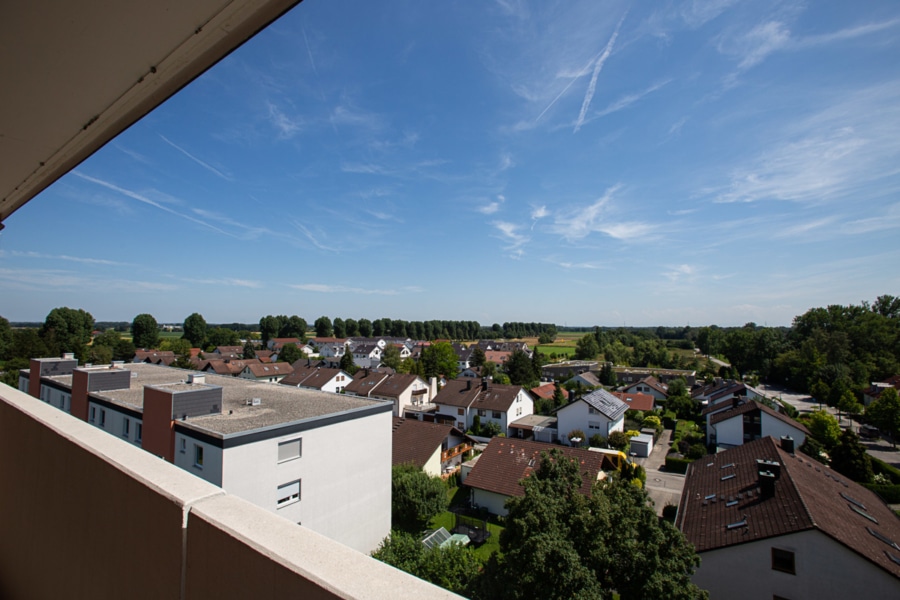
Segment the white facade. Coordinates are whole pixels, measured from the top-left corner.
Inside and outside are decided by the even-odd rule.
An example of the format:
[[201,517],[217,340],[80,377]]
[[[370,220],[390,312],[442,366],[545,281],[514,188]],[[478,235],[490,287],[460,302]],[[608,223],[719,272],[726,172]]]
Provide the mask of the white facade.
[[[235,495],[364,553],[371,553],[389,533],[391,509],[391,414],[384,412],[330,424],[225,448],[199,440],[188,433],[175,432],[175,464]],[[202,455],[202,464],[198,464],[198,448]],[[438,473],[440,469],[440,453],[438,449]]]
[[[431,402],[431,396],[430,387],[421,377],[417,377],[412,384],[396,397],[380,396],[378,393],[378,387],[376,386],[374,391],[369,397],[373,399],[379,399],[393,402],[393,416],[398,417],[404,417],[406,408],[418,404],[426,404]],[[414,392],[420,392],[424,390],[425,394],[414,395]]]
[[455,417],[455,426],[462,431],[468,431],[472,427],[476,414],[482,426],[492,422],[497,424],[504,435],[510,435],[509,424],[520,418],[533,414],[534,405],[531,396],[524,389],[520,389],[508,410],[499,410],[481,409],[472,407],[468,408],[460,407],[444,404],[438,404],[437,412],[442,415]]
[[[112,435],[129,442],[139,447],[142,445],[142,419],[132,414],[123,412],[109,406],[88,400],[88,422]],[[42,390],[49,386],[42,385]]]
[[[752,440],[744,439],[744,414],[738,414],[731,418],[707,427],[707,444],[712,443],[713,436],[717,446],[728,447],[738,446]],[[802,430],[787,423],[760,410],[760,423],[761,433],[759,437],[771,436],[778,440],[783,436],[790,436],[794,439],[795,448],[799,448],[805,441],[806,435]]]
[[[706,551],[700,554],[701,564],[691,580],[701,588],[709,590],[711,599],[725,598],[738,600],[780,597],[795,600],[819,600],[827,598],[853,598],[864,597],[868,600],[895,599],[900,597],[900,580],[818,530],[812,530]],[[773,569],[772,548],[793,553],[795,574]]]
[[508,514],[505,503],[511,497],[488,491],[474,488],[472,490],[472,501],[478,508],[485,508],[491,513],[495,515],[504,516]]
[[586,402],[580,399],[558,410],[556,414],[557,420],[557,428],[559,439],[567,442],[569,433],[577,429],[583,431],[588,439],[595,434],[599,434],[605,438],[614,431],[624,431],[624,415],[612,421],[599,411],[595,409]]

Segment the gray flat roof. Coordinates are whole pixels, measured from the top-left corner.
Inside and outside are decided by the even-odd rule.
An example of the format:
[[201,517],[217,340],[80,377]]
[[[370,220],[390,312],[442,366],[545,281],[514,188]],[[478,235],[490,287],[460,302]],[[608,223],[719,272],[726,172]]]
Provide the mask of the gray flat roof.
[[[383,406],[392,407],[391,402],[255,381],[236,377],[218,375],[143,363],[128,363],[121,368],[132,372],[130,389],[91,392],[90,396],[103,399],[111,403],[143,412],[143,386],[161,386],[184,383],[191,374],[204,377],[206,385],[223,387],[223,401],[222,414],[194,417],[178,422],[180,426],[190,427],[220,437],[302,421],[306,421]],[[71,389],[72,375],[45,377]],[[261,399],[258,406],[247,405],[247,401],[256,398]]]

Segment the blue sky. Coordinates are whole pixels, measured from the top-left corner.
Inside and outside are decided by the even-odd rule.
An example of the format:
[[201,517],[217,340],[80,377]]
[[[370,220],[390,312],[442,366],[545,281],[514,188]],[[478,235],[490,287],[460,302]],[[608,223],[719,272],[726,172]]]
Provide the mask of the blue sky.
[[900,292],[900,8],[897,2],[514,2],[379,2],[306,0],[9,218],[0,237],[0,314],[11,320],[42,320],[54,306],[82,307],[101,320],[128,320],[146,311],[162,322],[179,322],[196,310],[210,322],[255,322],[268,313],[339,317],[551,322],[570,325],[785,325],[812,306],[854,303]]

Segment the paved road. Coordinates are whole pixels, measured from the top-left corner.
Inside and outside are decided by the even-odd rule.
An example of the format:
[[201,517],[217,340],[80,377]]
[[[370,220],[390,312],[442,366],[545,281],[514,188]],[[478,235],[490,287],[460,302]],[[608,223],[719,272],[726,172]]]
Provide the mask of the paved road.
[[672,431],[666,429],[657,441],[649,457],[645,458],[635,458],[634,462],[642,465],[646,470],[647,474],[646,489],[655,506],[658,515],[662,515],[663,508],[668,504],[678,506],[684,485],[685,475],[670,473],[659,469],[665,465],[665,458],[670,445]]

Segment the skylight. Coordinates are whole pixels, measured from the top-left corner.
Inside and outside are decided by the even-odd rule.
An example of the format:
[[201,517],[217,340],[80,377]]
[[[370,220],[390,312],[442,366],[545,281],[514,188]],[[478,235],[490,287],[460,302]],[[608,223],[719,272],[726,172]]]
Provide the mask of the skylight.
[[845,493],[840,491],[841,498],[842,497],[849,502],[855,505],[863,510],[867,510],[864,504]]
[[900,551],[900,547],[894,541],[875,530],[869,527],[866,527],[867,531],[873,536],[888,545],[899,551]]
[[735,522],[731,523],[726,526],[727,530],[731,530],[743,527],[746,527],[748,524],[746,517],[740,521]]
[[878,523],[877,519],[863,510],[861,510],[854,505],[848,504],[849,508],[858,514],[868,519],[877,525]]

